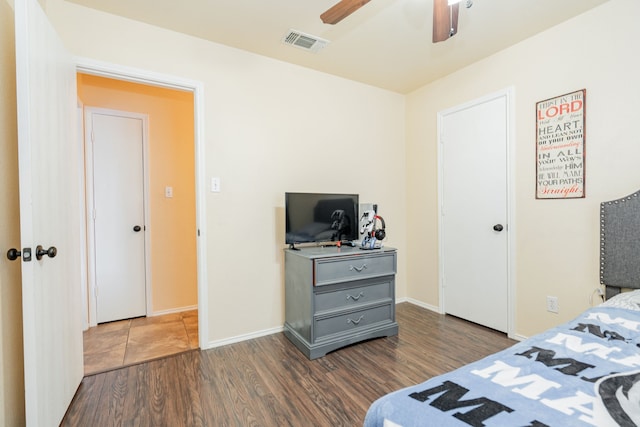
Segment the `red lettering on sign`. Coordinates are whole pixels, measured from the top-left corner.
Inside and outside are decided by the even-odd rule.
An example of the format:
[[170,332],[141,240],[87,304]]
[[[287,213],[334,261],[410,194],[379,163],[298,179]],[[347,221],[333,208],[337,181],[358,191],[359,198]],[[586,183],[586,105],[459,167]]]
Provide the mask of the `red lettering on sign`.
[[570,103],[564,103],[557,106],[551,106],[546,109],[538,109],[538,119],[541,120],[547,118],[551,118],[555,117],[560,114],[564,114],[576,112],[581,110],[583,106],[583,100],[575,100]]

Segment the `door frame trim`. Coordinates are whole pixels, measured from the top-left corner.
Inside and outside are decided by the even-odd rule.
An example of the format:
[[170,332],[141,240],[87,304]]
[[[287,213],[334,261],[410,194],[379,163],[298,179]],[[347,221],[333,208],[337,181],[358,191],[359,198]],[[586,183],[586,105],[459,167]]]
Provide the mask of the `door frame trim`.
[[209,335],[208,286],[206,262],[207,258],[206,253],[207,232],[206,227],[206,200],[205,157],[204,143],[205,139],[204,125],[205,121],[204,102],[204,84],[200,81],[192,80],[161,73],[113,64],[82,57],[76,57],[76,72],[120,80],[185,91],[194,93],[194,133],[196,193],[196,241],[198,304],[198,327],[199,347],[204,350],[210,347],[208,340]]
[[86,199],[87,233],[87,263],[89,291],[88,295],[89,327],[97,325],[96,263],[95,234],[95,215],[94,168],[94,163],[92,137],[93,128],[88,125],[91,117],[95,114],[107,115],[142,120],[143,185],[144,239],[145,276],[144,280],[145,292],[145,315],[153,314],[152,299],[150,247],[149,231],[147,227],[150,223],[149,194],[149,172],[148,129],[149,119],[147,114],[105,108],[84,106],[84,130]]
[[[505,98],[506,106],[506,130],[507,146],[506,160],[507,222],[506,227],[508,232],[507,241],[507,331],[508,337],[514,337],[515,326],[516,276],[515,272],[516,260],[515,248],[516,236],[515,220],[516,216],[515,189],[515,162],[516,158],[515,141],[515,88],[511,86],[459,105],[437,112],[437,140],[438,184],[438,219],[443,211],[444,197],[443,179],[444,163],[442,146],[443,140],[444,116],[499,98]],[[444,287],[444,273],[443,222],[438,220],[438,243],[439,265],[438,275],[439,291],[439,310],[440,314],[445,314]]]

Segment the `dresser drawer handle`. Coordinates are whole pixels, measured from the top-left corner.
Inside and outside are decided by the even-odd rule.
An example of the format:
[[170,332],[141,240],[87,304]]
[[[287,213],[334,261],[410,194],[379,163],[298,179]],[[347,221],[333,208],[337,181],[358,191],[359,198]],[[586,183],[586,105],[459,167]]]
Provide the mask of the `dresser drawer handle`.
[[354,323],[352,324],[357,325],[363,320],[364,316],[365,315],[361,315],[357,320],[354,320],[350,318],[347,319],[347,323]]
[[348,294],[347,295],[346,299],[349,300],[349,299],[353,299],[354,301],[358,301],[360,298],[364,296],[364,292],[360,292],[359,294],[355,296]]
[[356,267],[352,265],[351,264],[349,270],[351,271],[356,270],[354,271],[360,272],[367,268],[367,266],[368,265],[364,264],[360,267]]

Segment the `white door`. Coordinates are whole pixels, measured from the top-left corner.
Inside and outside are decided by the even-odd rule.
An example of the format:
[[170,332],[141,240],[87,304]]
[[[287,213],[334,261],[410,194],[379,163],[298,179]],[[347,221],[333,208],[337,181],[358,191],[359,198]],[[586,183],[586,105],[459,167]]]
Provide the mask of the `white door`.
[[504,92],[466,104],[439,114],[441,213],[440,233],[441,277],[444,311],[448,313],[506,333],[508,326],[508,179],[508,93]]
[[[77,154],[81,148],[76,137],[76,96],[75,63],[66,51],[36,0],[16,0],[15,8],[20,207],[20,227],[22,254],[22,278],[25,396],[27,426],[58,426],[83,376],[82,318],[80,296],[80,209]],[[38,246],[49,253],[38,260],[35,253]],[[26,252],[31,251],[31,260]]]
[[100,323],[146,315],[145,219],[144,186],[144,138],[146,126],[144,116],[123,112],[86,108],[87,152],[91,155],[88,180],[91,185],[89,199],[93,209],[89,216],[93,218],[93,256],[95,272],[96,320]]

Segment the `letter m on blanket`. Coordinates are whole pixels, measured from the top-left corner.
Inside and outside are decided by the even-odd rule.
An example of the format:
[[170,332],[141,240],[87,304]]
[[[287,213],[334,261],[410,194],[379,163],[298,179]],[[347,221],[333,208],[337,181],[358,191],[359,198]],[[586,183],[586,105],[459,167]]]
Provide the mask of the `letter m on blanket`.
[[589,368],[593,368],[595,366],[568,358],[555,358],[556,352],[533,346],[530,349],[522,353],[516,353],[517,356],[523,356],[531,359],[531,358],[535,357],[535,361],[543,363],[546,367],[552,367],[566,375],[577,376],[582,371]]
[[458,412],[452,415],[456,418],[472,426],[479,427],[484,426],[483,421],[501,412],[513,412],[511,408],[484,397],[466,400],[461,400],[469,390],[461,386],[450,381],[445,381],[443,384],[420,392],[412,393],[408,396],[422,402],[428,401],[430,397],[437,394],[440,395],[428,404],[444,412],[460,408],[475,407],[465,413]]
[[481,370],[472,370],[471,373],[486,379],[491,378],[491,381],[504,387],[509,388],[514,392],[531,399],[538,400],[541,394],[552,388],[560,388],[561,385],[553,381],[548,380],[536,374],[520,375],[521,369],[517,367],[514,367],[500,361],[494,361],[493,365]]

